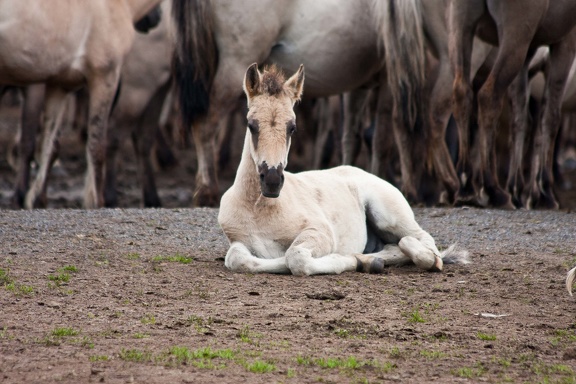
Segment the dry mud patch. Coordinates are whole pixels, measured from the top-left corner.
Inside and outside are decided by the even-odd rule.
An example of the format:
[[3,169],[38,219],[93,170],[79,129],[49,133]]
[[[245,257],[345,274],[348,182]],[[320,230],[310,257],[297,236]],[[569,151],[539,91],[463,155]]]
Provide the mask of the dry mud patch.
[[417,208],[417,219],[435,238],[442,249],[455,242],[470,251],[473,264],[462,266],[447,265],[443,273],[424,273],[411,266],[390,269],[384,275],[349,274],[307,277],[237,274],[227,271],[222,262],[228,245],[216,222],[216,209],[132,209],[0,211],[0,382],[5,383],[127,383],[208,383],[215,382],[288,383],[463,382],[576,382],[576,299],[568,295],[564,287],[565,271],[576,262],[576,217],[574,213],[538,211],[505,211],[445,208]]

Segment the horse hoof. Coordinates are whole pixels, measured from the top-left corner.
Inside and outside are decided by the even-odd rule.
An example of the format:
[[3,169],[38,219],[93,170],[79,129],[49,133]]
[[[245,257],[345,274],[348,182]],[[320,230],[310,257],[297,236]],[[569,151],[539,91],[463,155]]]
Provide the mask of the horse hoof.
[[357,266],[356,271],[358,272],[374,274],[380,274],[384,272],[385,264],[384,259],[376,257],[363,255],[356,255],[357,262]]
[[435,261],[432,267],[428,269],[428,271],[433,272],[442,272],[443,268],[443,262],[441,258],[437,256],[435,257]]

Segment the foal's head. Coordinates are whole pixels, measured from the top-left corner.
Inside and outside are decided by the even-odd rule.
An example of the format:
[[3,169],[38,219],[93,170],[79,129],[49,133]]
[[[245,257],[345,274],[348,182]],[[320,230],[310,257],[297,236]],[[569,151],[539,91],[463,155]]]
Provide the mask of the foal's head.
[[267,68],[261,73],[258,69],[257,64],[252,64],[245,73],[244,88],[248,102],[247,122],[251,137],[250,151],[260,178],[261,192],[263,196],[274,198],[279,196],[284,180],[283,170],[287,165],[291,136],[296,130],[295,114],[293,110],[294,104],[299,101],[303,90],[304,74],[303,64],[294,75],[287,80],[279,69],[274,66]]

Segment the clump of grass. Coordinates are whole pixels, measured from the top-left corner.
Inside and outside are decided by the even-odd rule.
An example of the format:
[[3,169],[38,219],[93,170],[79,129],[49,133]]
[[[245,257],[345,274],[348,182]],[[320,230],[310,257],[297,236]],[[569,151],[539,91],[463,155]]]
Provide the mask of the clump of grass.
[[456,377],[457,376],[470,379],[481,376],[487,371],[485,367],[480,363],[479,363],[474,367],[463,367],[452,371],[452,375],[453,373]]
[[497,339],[496,335],[492,334],[488,334],[480,332],[479,333],[478,331],[477,336],[480,340],[489,341],[493,341]]
[[142,320],[140,320],[142,324],[155,324],[156,322],[156,320],[154,315],[145,315],[145,316],[140,319]]
[[411,312],[406,315],[407,318],[410,323],[425,323],[426,321],[425,319],[420,312],[418,308],[414,308]]
[[9,275],[9,270],[6,270],[2,268],[0,268],[0,285],[6,285],[12,283],[12,279],[11,278]]
[[207,369],[214,369],[219,367],[223,367],[223,365],[214,365],[213,359],[231,360],[235,358],[235,354],[231,349],[213,350],[209,347],[202,348],[195,350],[191,350],[187,347],[183,346],[175,346],[168,349],[167,359],[173,363],[178,365],[183,364],[190,364],[198,368]]
[[104,361],[108,361],[109,360],[109,356],[105,355],[94,355],[89,357],[89,361],[94,362]]
[[79,334],[79,331],[72,329],[74,328],[63,327],[61,328],[55,328],[51,333],[52,336],[60,337],[64,337],[75,336]]
[[132,260],[136,260],[140,259],[140,254],[135,252],[131,252],[133,253],[129,253],[125,256],[129,259]]
[[54,283],[56,287],[60,287],[63,283],[68,283],[70,279],[70,273],[74,273],[78,272],[78,270],[75,266],[71,265],[67,265],[58,269],[55,274],[50,274],[48,277],[49,280]]
[[254,338],[259,338],[262,336],[261,335],[251,331],[248,325],[246,325],[238,332],[238,336],[242,342],[250,344],[255,344]]
[[355,370],[360,368],[364,366],[370,366],[379,367],[383,369],[387,366],[379,364],[374,361],[370,361],[360,360],[353,356],[346,358],[313,358],[302,356],[297,356],[296,361],[298,365],[317,366],[326,369],[333,369],[337,368],[340,369]]
[[263,361],[257,360],[247,365],[246,364],[246,369],[251,372],[256,373],[265,373],[274,371],[276,368],[274,364]]
[[192,262],[193,258],[182,255],[178,253],[176,255],[166,256],[157,256],[153,258],[152,257],[152,262],[176,262],[184,264],[188,264]]
[[0,268],[0,286],[4,286],[5,289],[13,293],[18,296],[23,295],[27,296],[34,294],[34,288],[31,286],[24,285],[16,283],[13,278],[9,274],[9,270],[7,270]]

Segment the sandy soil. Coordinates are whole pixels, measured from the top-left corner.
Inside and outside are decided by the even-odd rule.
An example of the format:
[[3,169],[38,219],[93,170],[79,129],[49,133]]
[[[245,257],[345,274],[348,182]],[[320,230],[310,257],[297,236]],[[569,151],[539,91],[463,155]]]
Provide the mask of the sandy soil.
[[415,209],[418,222],[434,235],[440,248],[456,242],[471,252],[473,265],[447,265],[443,273],[424,273],[411,266],[389,269],[385,275],[350,274],[308,277],[232,274],[223,265],[227,244],[216,222],[217,209],[135,209],[2,211],[0,217],[0,380],[4,383],[98,382],[179,383],[237,382],[266,383],[350,382],[359,383],[392,381],[409,382],[576,382],[576,324],[574,320],[575,299],[567,294],[564,285],[566,269],[576,262],[576,215],[568,212],[523,211],[509,212],[490,210],[442,208]]

